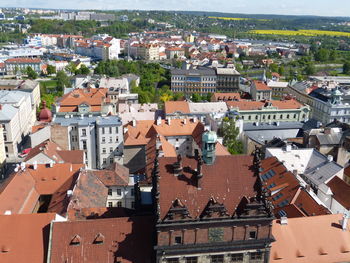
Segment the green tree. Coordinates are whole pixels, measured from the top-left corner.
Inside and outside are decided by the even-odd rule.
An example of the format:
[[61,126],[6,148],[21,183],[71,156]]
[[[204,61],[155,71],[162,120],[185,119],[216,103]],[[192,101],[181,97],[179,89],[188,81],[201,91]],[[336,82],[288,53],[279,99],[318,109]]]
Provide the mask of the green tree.
[[70,79],[64,71],[61,70],[57,72],[55,80],[56,78],[57,82],[57,88],[59,92],[61,92],[63,91],[65,87],[71,87]]
[[278,72],[278,65],[274,63],[272,64],[270,64],[269,68],[271,72]]
[[89,68],[85,65],[83,65],[85,64],[81,65],[79,69],[75,71],[76,76],[77,75],[79,74],[84,75],[88,75],[90,72]]
[[198,102],[202,100],[201,94],[200,96],[198,93],[194,93],[193,95],[192,93],[191,100],[194,102]]
[[314,65],[313,63],[309,63],[304,69],[304,73],[307,75],[311,75],[315,74],[316,70]]
[[226,116],[223,120],[221,129],[223,137],[223,144],[228,150],[231,154],[242,154],[243,152],[243,143],[239,140],[237,138],[239,134],[239,129],[235,126],[235,122],[234,119],[231,119],[227,117]]
[[281,65],[278,69],[278,71],[279,75],[283,76],[285,73],[285,69],[283,65]]
[[56,72],[56,67],[51,65],[48,65],[47,68],[47,74],[50,75],[57,73]]
[[348,61],[344,63],[343,68],[343,73],[346,74],[350,74],[350,61]]
[[325,62],[329,60],[330,52],[329,50],[324,48],[320,48],[317,52],[316,50],[315,56],[315,60],[321,62]]
[[35,72],[29,65],[26,69],[26,72],[25,72],[27,75],[29,79],[36,79],[38,76],[37,72]]

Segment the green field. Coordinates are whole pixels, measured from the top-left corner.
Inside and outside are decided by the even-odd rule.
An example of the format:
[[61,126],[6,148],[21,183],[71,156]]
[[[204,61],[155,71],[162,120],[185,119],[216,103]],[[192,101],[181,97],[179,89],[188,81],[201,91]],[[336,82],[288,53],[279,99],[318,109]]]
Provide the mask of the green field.
[[323,36],[321,35],[329,36],[350,37],[350,33],[348,32],[331,31],[315,30],[295,30],[297,31],[289,30],[252,30],[247,33],[259,34],[264,35],[276,35],[295,36]]

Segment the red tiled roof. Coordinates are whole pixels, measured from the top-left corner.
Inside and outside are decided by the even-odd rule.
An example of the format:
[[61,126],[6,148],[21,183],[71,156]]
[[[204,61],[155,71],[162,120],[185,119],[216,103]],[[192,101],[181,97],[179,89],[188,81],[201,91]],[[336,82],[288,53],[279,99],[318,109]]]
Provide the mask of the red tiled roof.
[[265,82],[259,81],[254,80],[254,84],[256,88],[256,90],[261,91],[265,91],[263,90],[269,91],[272,89],[266,85],[268,84],[263,83]]
[[113,165],[107,169],[101,170],[94,170],[88,171],[98,178],[104,185],[109,186],[127,186],[129,183],[129,169],[126,167],[122,165],[117,163],[113,163]]
[[344,207],[348,210],[350,209],[350,186],[341,179],[338,177],[336,176],[326,184],[330,188],[333,194],[333,198],[338,202]]
[[2,250],[0,253],[0,263],[39,262],[46,262],[47,248],[49,237],[49,225],[51,221],[55,219],[55,214],[51,213],[46,213],[42,214],[16,215],[0,215],[0,249]]
[[281,100],[261,101],[252,101],[246,100],[230,101],[226,101],[227,106],[230,108],[238,108],[241,110],[255,110],[262,109],[265,105],[269,104],[273,107],[275,107],[279,109],[298,109],[304,106],[296,100],[295,99],[291,99],[289,100]]
[[310,217],[293,218],[289,218],[287,225],[281,225],[279,220],[273,221],[272,234],[277,241],[270,243],[272,245],[269,262],[276,263],[283,262],[316,263],[345,262],[349,261],[350,241],[350,223],[347,224],[347,228],[344,232],[341,226],[342,214],[336,215],[326,215]]
[[241,98],[241,97],[240,93],[213,93],[211,100],[212,101],[221,101],[236,100],[234,99],[240,100]]
[[5,63],[41,63],[41,59],[39,58],[10,58],[5,61]]
[[[287,170],[285,166],[275,157],[271,157],[261,161],[261,166],[262,168],[261,177],[263,181],[262,187],[271,192],[271,196],[267,198],[275,206],[274,213],[278,216],[278,211],[282,210],[287,213],[288,217],[301,216],[321,215],[329,213],[328,209],[317,203],[300,185],[294,174]],[[271,177],[266,179],[265,174],[273,174]]]
[[[154,218],[147,216],[140,217],[127,217],[107,219],[93,219],[84,221],[58,222],[53,223],[50,255],[51,263],[72,262],[78,263],[89,262],[101,262],[112,263],[116,262],[127,263],[151,263],[154,259],[152,258],[153,246]],[[74,245],[70,244],[73,239],[81,243]],[[95,239],[98,238],[100,242],[96,244]]]
[[176,112],[180,112],[184,114],[186,114],[190,113],[189,105],[187,101],[166,101],[164,105],[165,114],[172,114]]
[[183,175],[174,176],[173,165],[178,158],[164,157],[159,158],[159,165],[160,171],[159,186],[160,198],[159,196],[160,210],[160,216],[163,220],[173,203],[177,198],[187,209],[191,218],[198,218],[201,214],[211,198],[213,198],[219,203],[224,205],[230,215],[233,215],[236,209],[243,197],[251,198],[257,196],[254,187],[256,180],[252,166],[253,160],[253,156],[217,156],[214,165],[209,165],[203,164],[202,169],[203,177],[201,180],[201,189],[197,189],[197,181],[192,173],[197,167],[197,161],[193,158],[183,158],[182,162],[183,170]]

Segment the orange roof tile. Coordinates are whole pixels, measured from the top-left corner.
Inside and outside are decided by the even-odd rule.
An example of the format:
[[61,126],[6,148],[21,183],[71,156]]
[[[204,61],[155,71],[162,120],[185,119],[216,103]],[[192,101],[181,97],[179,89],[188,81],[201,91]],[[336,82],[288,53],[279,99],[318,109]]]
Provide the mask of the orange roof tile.
[[190,113],[189,104],[187,101],[166,101],[164,105],[165,114],[173,114],[177,112],[182,112],[180,113],[186,114]]
[[55,219],[55,214],[51,213],[47,213],[43,214],[15,215],[0,215],[0,249],[4,250],[5,248],[9,252],[0,252],[0,262],[3,263],[28,262],[46,262],[47,248],[49,237],[49,226],[51,221]]
[[269,91],[273,90],[264,83],[265,82],[254,80],[254,84],[256,88],[256,90],[261,91],[265,91],[263,90]]
[[41,63],[41,59],[39,58],[10,58],[5,61],[5,63],[27,63],[25,64],[30,63]]
[[279,109],[298,109],[304,106],[296,100],[295,99],[291,99],[289,100],[285,100],[257,101],[244,100],[234,101],[226,101],[227,106],[230,108],[238,108],[241,110],[257,110],[261,109],[269,104],[273,107],[275,107]]
[[308,217],[294,218],[288,219],[288,225],[281,225],[279,220],[273,221],[272,233],[276,240],[272,245],[269,262],[280,262],[287,263],[291,262],[308,263],[318,263],[341,262],[345,262],[349,260],[350,256],[350,223],[347,224],[347,230],[343,231],[340,223],[342,219],[342,215],[338,214],[339,215],[327,215]]

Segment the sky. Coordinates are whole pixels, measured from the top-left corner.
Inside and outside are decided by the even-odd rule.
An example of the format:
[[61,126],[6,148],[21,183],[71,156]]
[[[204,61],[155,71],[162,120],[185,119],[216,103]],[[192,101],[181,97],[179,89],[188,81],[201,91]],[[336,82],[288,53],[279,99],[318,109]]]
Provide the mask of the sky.
[[206,11],[213,11],[233,13],[260,14],[304,15],[335,16],[350,16],[350,0],[225,0],[227,1],[219,0],[58,0],[0,0],[0,7],[22,7],[45,8],[68,9],[100,9],[104,10],[108,9],[115,10],[121,9],[142,10],[183,10]]

